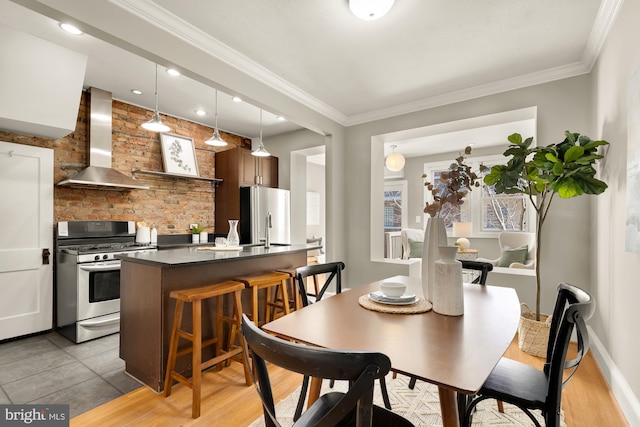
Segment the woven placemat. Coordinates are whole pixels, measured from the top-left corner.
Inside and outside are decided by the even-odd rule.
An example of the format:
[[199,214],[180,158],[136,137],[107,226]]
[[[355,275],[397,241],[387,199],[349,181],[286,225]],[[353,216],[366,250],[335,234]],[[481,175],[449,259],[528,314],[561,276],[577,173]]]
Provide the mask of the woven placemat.
[[409,305],[392,305],[375,302],[367,294],[359,297],[358,301],[361,306],[367,309],[384,313],[401,314],[415,314],[427,312],[432,309],[432,304],[422,297],[418,297],[418,301]]

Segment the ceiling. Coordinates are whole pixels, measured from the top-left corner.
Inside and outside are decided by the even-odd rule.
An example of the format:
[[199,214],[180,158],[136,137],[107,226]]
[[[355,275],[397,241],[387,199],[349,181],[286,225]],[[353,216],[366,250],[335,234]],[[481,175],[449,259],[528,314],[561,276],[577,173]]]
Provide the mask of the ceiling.
[[[105,11],[127,18],[132,35],[137,25],[154,25],[182,42],[197,46],[202,57],[213,56],[327,118],[344,126],[348,126],[512,89],[590,72],[621,0],[539,0],[535,2],[504,0],[453,1],[447,0],[398,0],[387,15],[376,21],[361,21],[350,13],[346,0],[273,0],[260,2],[245,0],[92,0],[91,5],[65,0],[0,0],[0,23],[89,55],[84,86],[93,86],[112,92],[114,98],[150,109],[154,108],[154,61],[143,58],[144,47],[134,46],[121,36],[105,32]],[[158,76],[159,111],[213,127],[215,89],[188,77],[172,77],[166,74],[166,66],[173,65],[187,75],[194,74],[182,64],[152,57],[160,64]],[[257,137],[262,126],[265,137],[300,129],[292,120],[278,121],[275,116],[288,114],[272,110],[266,105],[261,127],[259,109],[247,103],[238,104],[230,101],[235,92],[226,87],[218,99],[218,122],[220,129],[249,137]],[[56,22],[67,18],[90,35],[70,36],[59,29]],[[210,113],[202,118],[194,114],[199,107]],[[143,95],[132,95],[133,88],[142,89]],[[98,11],[92,18],[88,13],[90,7]],[[185,64],[197,58],[185,58]]]

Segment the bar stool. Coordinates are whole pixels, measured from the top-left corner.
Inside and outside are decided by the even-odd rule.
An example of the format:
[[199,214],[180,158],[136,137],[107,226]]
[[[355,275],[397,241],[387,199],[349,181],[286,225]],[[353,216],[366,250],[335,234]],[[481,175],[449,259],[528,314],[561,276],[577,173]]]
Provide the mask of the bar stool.
[[[212,366],[226,362],[228,367],[229,360],[233,359],[243,364],[246,384],[251,386],[252,382],[248,365],[244,356],[244,345],[235,345],[236,335],[240,333],[242,313],[241,296],[245,284],[235,281],[226,281],[203,287],[172,291],[169,296],[176,301],[164,387],[164,397],[171,396],[173,380],[177,380],[192,389],[192,417],[197,419],[200,415],[201,399],[201,383],[202,371]],[[216,310],[215,337],[202,342],[202,301],[211,298],[216,298]],[[175,370],[176,361],[178,357],[192,352],[192,377],[191,381]],[[192,304],[193,331],[190,333],[181,329],[184,306],[184,302]],[[228,294],[233,294],[233,312],[232,317],[225,316],[223,312],[223,297]],[[202,361],[202,348],[215,344],[215,356],[207,361]],[[226,350],[222,350],[223,332],[223,326],[226,322],[229,326],[229,331]],[[180,337],[192,342],[191,347],[178,352],[178,345]]]
[[[295,271],[295,267],[290,269],[279,269],[275,271],[285,273],[289,275],[289,279],[287,281],[287,289],[289,296],[289,303],[290,311],[294,311],[302,308],[302,300],[299,294],[298,289],[296,282]],[[281,303],[282,299],[280,288],[276,288],[273,302],[277,304]]]
[[[271,293],[273,288],[280,289],[282,296],[282,301],[289,301],[289,297],[287,289],[287,282],[290,277],[288,273],[273,271],[254,275],[235,277],[234,280],[244,283],[245,287],[251,289],[252,293],[252,305],[251,320],[259,327],[275,318],[275,310],[278,309],[285,315],[290,313],[290,309],[289,304],[274,301]],[[259,306],[258,293],[260,289],[266,289],[265,306],[265,321],[260,321],[259,316]],[[269,308],[273,308],[274,314]]]

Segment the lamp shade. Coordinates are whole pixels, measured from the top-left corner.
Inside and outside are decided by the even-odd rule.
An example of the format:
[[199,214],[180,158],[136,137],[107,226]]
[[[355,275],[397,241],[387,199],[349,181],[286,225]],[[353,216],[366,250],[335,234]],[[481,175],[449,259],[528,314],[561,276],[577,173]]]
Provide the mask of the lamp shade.
[[392,153],[387,156],[385,160],[385,166],[390,170],[394,172],[398,172],[404,167],[405,163],[405,159],[403,155],[399,153],[395,152],[396,145],[391,145]]
[[470,222],[454,222],[453,225],[453,229],[452,233],[453,237],[470,237],[472,232],[472,223]]

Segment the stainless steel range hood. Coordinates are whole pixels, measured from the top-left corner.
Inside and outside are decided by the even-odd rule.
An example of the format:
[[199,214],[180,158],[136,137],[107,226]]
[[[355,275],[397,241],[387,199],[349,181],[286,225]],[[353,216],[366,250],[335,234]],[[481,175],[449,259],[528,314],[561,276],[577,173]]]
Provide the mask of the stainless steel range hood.
[[108,190],[149,189],[149,187],[122,173],[111,168],[112,160],[112,97],[110,92],[91,87],[89,91],[89,130],[88,134],[89,144],[89,166],[72,176],[58,183],[59,186]]

